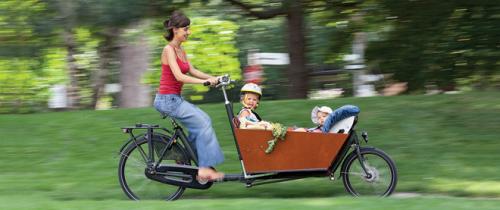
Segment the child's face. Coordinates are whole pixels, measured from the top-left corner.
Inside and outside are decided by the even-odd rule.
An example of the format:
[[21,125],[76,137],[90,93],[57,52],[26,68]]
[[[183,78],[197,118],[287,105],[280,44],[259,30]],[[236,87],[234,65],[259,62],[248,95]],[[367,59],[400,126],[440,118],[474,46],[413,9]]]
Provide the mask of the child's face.
[[328,116],[328,113],[319,111],[318,113],[317,111],[317,118],[320,125],[323,125],[327,116]]
[[246,93],[245,97],[244,98],[244,103],[248,106],[250,107],[247,107],[252,109],[255,108],[259,101],[258,95],[253,93]]

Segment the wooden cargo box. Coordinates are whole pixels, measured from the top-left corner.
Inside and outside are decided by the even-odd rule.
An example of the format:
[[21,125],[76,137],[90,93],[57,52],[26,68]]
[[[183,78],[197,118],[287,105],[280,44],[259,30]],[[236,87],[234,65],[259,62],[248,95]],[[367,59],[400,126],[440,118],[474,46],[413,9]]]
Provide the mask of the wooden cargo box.
[[278,140],[272,152],[268,154],[264,153],[268,146],[268,141],[273,139],[272,131],[237,129],[236,127],[235,132],[238,144],[246,172],[250,174],[255,173],[273,172],[294,171],[327,170],[335,159],[341,148],[344,144],[349,134],[323,133],[297,132],[292,131],[288,131],[284,140]]

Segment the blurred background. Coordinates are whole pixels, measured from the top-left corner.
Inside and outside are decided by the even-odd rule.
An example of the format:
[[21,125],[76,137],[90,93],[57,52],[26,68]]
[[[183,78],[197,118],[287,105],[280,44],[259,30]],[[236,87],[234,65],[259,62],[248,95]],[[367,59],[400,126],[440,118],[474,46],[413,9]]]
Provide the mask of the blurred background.
[[[230,90],[231,99],[237,108],[239,88],[246,82],[260,83],[264,89],[264,99],[257,112],[267,120],[291,126],[311,127],[310,112],[315,105],[327,105],[334,108],[347,104],[358,105],[362,111],[356,128],[370,132],[370,145],[382,149],[395,159],[400,179],[393,199],[352,199],[344,190],[340,181],[315,178],[246,189],[241,183],[218,184],[207,191],[187,190],[181,200],[171,205],[173,209],[323,209],[336,205],[357,209],[498,209],[500,194],[499,140],[500,114],[500,1],[471,0],[322,0],[52,0],[1,0],[0,5],[0,151],[0,209],[109,209],[151,206],[166,207],[164,202],[129,203],[118,183],[116,171],[119,159],[118,150],[128,137],[118,128],[140,122],[170,126],[151,105],[158,86],[161,70],[160,55],[165,44],[163,22],[175,10],[182,10],[191,20],[192,34],[184,45],[191,63],[202,71],[215,75],[230,74],[232,78],[241,81]],[[226,159],[217,169],[229,173],[241,173],[241,168],[219,90],[197,85],[185,84],[183,94],[186,99],[199,105],[211,118]]]
[[[246,0],[208,0],[202,1],[160,0],[140,1],[130,0],[22,0],[3,0],[0,4],[0,113],[28,113],[55,110],[94,109],[107,109],[121,107],[149,107],[158,86],[160,74],[160,54],[166,43],[162,23],[176,9],[182,10],[192,21],[192,35],[184,46],[192,63],[199,69],[214,75],[229,74],[236,80],[261,83],[265,89],[265,99],[316,98],[410,94],[428,94],[482,90],[498,90],[500,86],[500,12],[498,1],[476,1],[370,0],[366,1],[344,0],[314,1]],[[186,85],[184,96],[195,103],[220,102],[221,98],[217,91],[197,85]]]

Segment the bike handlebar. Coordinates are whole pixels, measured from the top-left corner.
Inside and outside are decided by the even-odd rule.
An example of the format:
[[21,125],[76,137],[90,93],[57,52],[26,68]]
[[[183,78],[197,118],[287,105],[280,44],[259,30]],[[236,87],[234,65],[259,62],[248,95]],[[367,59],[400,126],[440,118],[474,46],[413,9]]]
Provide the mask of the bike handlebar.
[[[233,80],[231,80],[229,75],[227,74],[219,77],[218,78],[218,82],[216,86],[216,88],[220,87],[221,86],[226,86],[230,84],[236,82]],[[212,84],[208,81],[207,81],[203,83],[204,86],[208,86]]]

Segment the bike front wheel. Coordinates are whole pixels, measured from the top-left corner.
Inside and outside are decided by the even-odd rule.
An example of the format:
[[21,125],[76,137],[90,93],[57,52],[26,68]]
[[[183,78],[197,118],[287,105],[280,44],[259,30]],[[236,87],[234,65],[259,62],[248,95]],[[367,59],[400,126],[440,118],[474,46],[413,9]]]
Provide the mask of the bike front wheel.
[[[343,161],[342,173],[343,181],[346,191],[355,196],[389,196],[395,189],[397,182],[397,172],[395,164],[391,158],[384,152],[375,148],[360,148],[360,155],[363,157],[361,161],[355,150]],[[364,164],[367,173],[362,168],[361,164]]]
[[[135,142],[131,142],[127,148],[122,151],[118,169],[119,182],[123,190],[128,197],[133,200],[174,200],[180,197],[183,193],[185,189],[184,187],[169,185],[150,179],[144,174],[147,167],[147,162],[145,155],[149,149],[147,141],[144,137],[140,137]],[[183,147],[176,143],[173,143],[171,147],[166,152],[161,163],[159,164],[175,164],[190,165],[190,160]],[[161,154],[160,154],[167,145],[169,138],[165,136],[153,135],[153,140],[155,160],[159,160]]]

